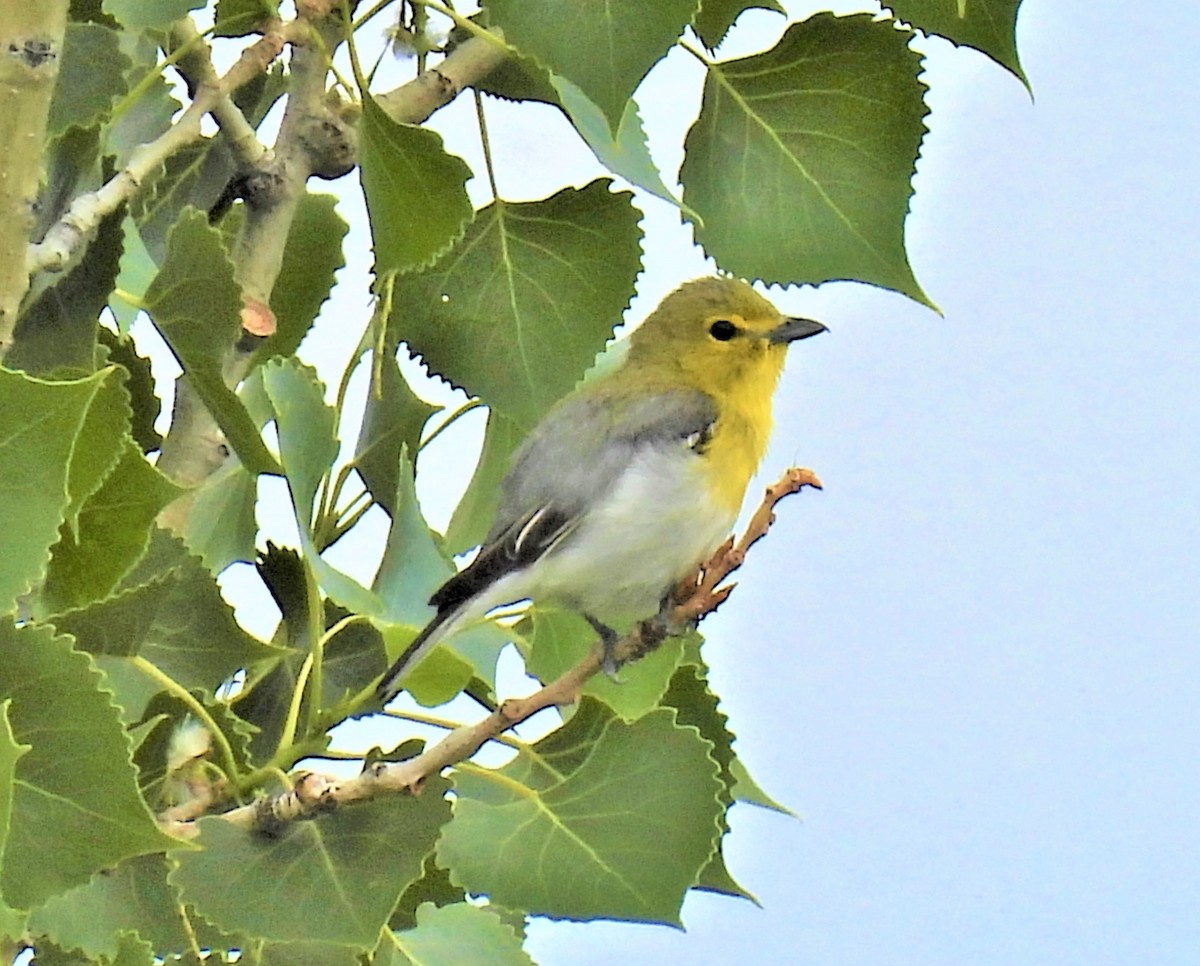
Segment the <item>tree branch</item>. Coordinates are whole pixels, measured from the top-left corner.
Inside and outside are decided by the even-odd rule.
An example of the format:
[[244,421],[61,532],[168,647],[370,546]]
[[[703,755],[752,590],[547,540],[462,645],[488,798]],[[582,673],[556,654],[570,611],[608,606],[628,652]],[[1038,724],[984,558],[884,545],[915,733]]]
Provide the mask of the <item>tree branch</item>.
[[42,242],[29,246],[26,263],[27,274],[40,270],[59,271],[67,264],[73,252],[104,217],[132,197],[147,177],[169,157],[201,136],[201,119],[214,108],[218,101],[263,71],[282,51],[286,44],[303,38],[308,28],[303,23],[272,21],[260,39],[243,51],[239,59],[216,84],[199,87],[190,105],[168,130],[155,140],[142,145],[134,151],[125,167],[99,189],[76,198],[64,216],[50,229]]
[[26,253],[34,223],[33,208],[43,170],[46,131],[52,97],[59,70],[69,6],[67,0],[30,3],[25,0],[0,0],[0,145],[4,145],[0,155],[0,361],[10,348],[20,309],[28,287],[30,273],[26,266]]
[[[246,167],[255,168],[262,166],[271,160],[271,151],[259,141],[254,129],[233,101],[229,91],[216,96],[211,112],[234,156]],[[187,50],[179,58],[176,66],[187,82],[192,92],[220,86],[220,80],[212,64],[210,47],[201,37],[190,17],[184,17],[172,26],[170,34],[172,48]]]
[[[376,103],[395,120],[400,123],[419,124],[452,100],[464,89],[485,76],[506,60],[509,56],[504,46],[480,37],[472,37],[458,46],[437,65],[402,86],[376,96]],[[492,30],[493,34],[499,39],[499,32]]]
[[[475,724],[461,726],[414,758],[395,764],[380,763],[347,782],[314,773],[300,773],[290,790],[223,813],[220,817],[242,828],[265,831],[352,803],[368,800],[384,794],[419,793],[427,777],[474,755],[482,746],[542,710],[577,703],[583,685],[602,669],[603,649],[598,641],[584,658],[564,674],[527,697],[505,701],[497,710]],[[693,576],[675,589],[674,605],[665,622],[655,617],[642,622],[618,641],[614,653],[619,664],[635,661],[660,645],[672,626],[689,627],[717,609],[728,597],[733,587],[722,582],[743,563],[749,548],[765,535],[775,519],[773,510],[780,500],[806,486],[823,487],[811,469],[791,468],[767,490],[742,537],[735,543],[731,536]],[[196,833],[191,823],[166,814],[159,818],[171,833],[187,837]]]

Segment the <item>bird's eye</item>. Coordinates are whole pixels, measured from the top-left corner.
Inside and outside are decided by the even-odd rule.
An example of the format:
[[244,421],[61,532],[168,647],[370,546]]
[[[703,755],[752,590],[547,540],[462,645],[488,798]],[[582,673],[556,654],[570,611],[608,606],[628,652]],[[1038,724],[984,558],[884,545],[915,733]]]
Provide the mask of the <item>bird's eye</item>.
[[709,330],[711,336],[718,341],[730,341],[738,332],[738,328],[732,321],[721,319],[712,323]]

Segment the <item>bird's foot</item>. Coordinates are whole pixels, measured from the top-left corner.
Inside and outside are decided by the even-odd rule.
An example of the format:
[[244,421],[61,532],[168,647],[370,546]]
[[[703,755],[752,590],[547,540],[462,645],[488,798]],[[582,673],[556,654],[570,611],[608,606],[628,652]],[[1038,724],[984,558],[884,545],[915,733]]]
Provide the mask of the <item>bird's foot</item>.
[[618,675],[619,665],[616,659],[615,650],[620,637],[616,631],[589,615],[584,614],[585,618],[600,638],[602,646],[601,671],[614,683],[622,683]]

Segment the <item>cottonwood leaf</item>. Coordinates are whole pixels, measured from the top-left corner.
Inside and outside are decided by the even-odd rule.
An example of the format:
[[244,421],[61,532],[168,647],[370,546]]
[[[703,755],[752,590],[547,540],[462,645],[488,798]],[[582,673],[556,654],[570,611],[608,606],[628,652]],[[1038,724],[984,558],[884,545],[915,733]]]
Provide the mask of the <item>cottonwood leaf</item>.
[[13,816],[0,882],[6,901],[28,909],[89,879],[96,872],[130,857],[180,846],[180,842],[161,833],[137,791],[136,774],[125,732],[108,692],[101,690],[102,679],[86,654],[73,650],[69,638],[54,634],[48,627],[0,625],[0,700],[11,699],[10,718],[15,739],[32,747],[17,763],[13,802]]
[[376,966],[452,966],[465,963],[486,963],[490,966],[532,966],[533,961],[522,948],[520,938],[495,912],[462,902],[441,906],[426,902],[416,909],[416,927],[391,934],[382,941],[373,959]]
[[418,796],[388,796],[307,821],[291,823],[271,838],[218,819],[201,819],[199,841],[204,850],[180,856],[178,868],[170,877],[200,914],[222,929],[279,942],[320,942],[370,949],[377,944],[379,933],[404,890],[421,875],[422,863],[451,811],[444,796],[449,782],[434,776]]
[[447,870],[438,865],[432,854],[425,857],[422,876],[416,880],[406,889],[389,921],[389,927],[396,932],[415,928],[417,924],[417,908],[430,905],[440,907],[462,902],[466,897],[464,891],[453,883]]
[[888,0],[886,6],[891,8],[897,18],[927,33],[941,36],[960,46],[967,46],[980,51],[1011,72],[1029,88],[1029,83],[1019,61],[1016,39],[1016,22],[1021,0]]
[[278,4],[269,0],[217,0],[216,6],[214,35],[220,37],[240,37],[254,32],[264,19],[278,14]]
[[167,130],[181,105],[172,95],[172,89],[158,65],[159,49],[149,32],[122,31],[118,35],[121,50],[133,62],[124,77],[129,91],[141,87],[141,92],[133,102],[126,105],[120,114],[106,124],[102,138],[104,153],[113,157],[114,166],[118,169],[125,167],[136,147],[152,141]]
[[78,381],[49,382],[0,369],[0,448],[0,533],[4,533],[4,551],[0,556],[0,614],[9,611],[16,597],[42,577],[72,496],[67,483],[73,468],[73,455],[78,445],[82,462],[76,471],[76,492],[84,492],[84,478],[97,486],[103,475],[104,454],[95,451],[87,468],[83,463],[79,434],[98,395],[102,406],[113,405],[114,398],[102,390],[116,374],[107,369]]
[[[144,453],[159,449],[162,437],[153,426],[161,411],[161,402],[156,392],[149,358],[139,354],[132,338],[125,334],[119,335],[101,326],[98,330],[99,341],[106,351],[109,363],[124,368],[126,375],[125,387],[128,392],[131,409],[128,431]],[[120,451],[119,446],[114,445],[113,452],[114,462]]]
[[451,518],[442,542],[443,551],[454,556],[481,544],[489,530],[500,499],[500,483],[510,467],[512,455],[526,434],[515,422],[492,410],[488,415],[481,452],[471,479]]
[[604,113],[613,132],[617,131],[626,103],[647,73],[664,56],[699,9],[699,0],[660,0],[652,5],[636,0],[607,0],[603,3],[580,0],[488,0],[484,5],[490,24],[502,28],[506,40],[524,54],[534,59],[554,73],[569,79]]
[[133,64],[121,50],[117,31],[97,23],[69,23],[64,34],[61,62],[47,122],[47,135],[54,138],[72,126],[87,128],[108,117],[115,100],[129,92],[125,73]]
[[[385,638],[391,646],[398,634],[404,647],[436,612],[428,599],[456,570],[452,562],[442,555],[419,508],[411,465],[405,453],[401,459],[398,487],[391,529],[373,589],[385,606],[381,616],[394,627],[385,629]],[[463,670],[460,662],[447,662],[444,655],[430,655],[422,664],[425,672],[437,672],[427,679],[415,670],[406,687],[422,703],[442,703],[467,684],[471,670],[489,684],[493,684],[498,653],[510,641],[510,634],[491,621],[458,632],[446,639],[447,648],[470,665]],[[449,696],[443,692],[446,685],[454,685],[455,689]],[[389,645],[389,653],[398,657],[400,652]]]
[[612,333],[633,294],[635,277],[640,269],[640,216],[629,192],[610,192],[608,179],[598,179],[582,189],[567,188],[542,201],[522,203],[496,201],[481,211],[461,243],[427,271],[397,278],[389,330],[424,359],[432,371],[459,386],[527,429],[560,397],[570,391]]
[[97,343],[100,313],[108,301],[116,280],[122,248],[121,215],[114,213],[103,218],[83,255],[56,284],[46,286],[22,312],[16,327],[13,344],[5,359],[6,367],[25,370],[31,374],[58,377],[88,375],[97,368]]
[[745,10],[753,8],[768,10],[786,15],[786,11],[777,0],[753,0],[749,3],[744,0],[702,0],[701,6],[692,23],[693,27],[707,49],[713,50],[722,42],[731,27]]
[[795,817],[795,812],[783,805],[767,794],[750,774],[740,758],[735,757],[730,766],[730,770],[734,779],[733,792],[735,800],[755,805],[790,816]]
[[932,306],[911,272],[904,246],[904,226],[926,113],[918,54],[908,48],[909,35],[867,15],[844,17],[819,14],[791,26],[773,50],[745,58],[715,63],[709,68],[700,115],[687,136],[681,173],[684,202],[703,216],[703,225],[694,226],[695,238],[724,270],[743,277],[784,284],[852,278],[897,291]]
[[723,807],[721,818],[722,839],[710,860],[697,876],[695,887],[756,901],[752,895],[733,879],[726,866],[722,849],[724,836],[730,831],[725,813],[733,803],[734,778],[731,768],[734,757],[733,746],[734,736],[727,726],[728,718],[720,709],[717,697],[708,685],[705,669],[695,664],[682,664],[675,673],[662,699],[662,705],[676,709],[679,723],[694,726],[713,746],[713,756],[720,768],[721,792],[719,797]]
[[127,216],[123,221],[124,242],[119,265],[119,270],[109,302],[109,307],[117,321],[120,332],[126,335],[141,310],[140,306],[125,300],[119,292],[126,293],[138,302],[143,302],[146,291],[153,282],[158,270],[157,264],[151,256],[143,240],[135,220]]
[[148,462],[131,438],[126,437],[124,451],[101,485],[86,501],[80,509],[76,536],[64,528],[59,540],[51,550],[51,560],[36,610],[41,614],[55,614],[100,600],[109,594],[145,552],[158,512],[184,492]]
[[140,655],[187,688],[199,688],[209,695],[235,672],[283,655],[281,649],[265,645],[244,631],[238,624],[211,574],[194,558],[186,556],[176,568],[148,582],[81,609],[69,611],[51,619],[58,631],[75,636],[78,647],[92,653],[128,658]]
[[441,136],[428,128],[399,123],[386,114],[370,96],[364,93],[360,125],[360,172],[374,243],[376,276],[426,266],[459,239],[473,212],[464,184],[473,175],[465,161],[444,151]]
[[560,105],[597,158],[609,171],[653,195],[679,208],[680,202],[666,185],[650,154],[637,103],[631,98],[626,102],[615,136],[602,112],[579,88],[566,78],[551,75],[551,82],[559,97]]
[[104,12],[114,17],[127,28],[164,27],[187,15],[189,11],[200,8],[206,5],[207,0],[103,0]]
[[306,558],[314,569],[320,584],[335,601],[356,614],[377,614],[381,608],[380,601],[359,583],[335,568],[322,557],[313,536],[314,506],[318,488],[338,452],[334,410],[325,403],[323,387],[314,370],[291,358],[275,358],[260,368],[262,384],[273,408],[279,443],[280,460],[289,488]]
[[[19,758],[30,750],[31,746],[19,743],[13,734],[9,716],[11,698],[0,702],[0,864],[3,860],[12,817],[13,794],[16,775],[16,765]],[[24,930],[24,917],[15,910],[11,909],[0,895],[0,936],[16,940]]]
[[336,197],[325,194],[305,194],[298,205],[285,245],[281,267],[271,295],[270,303],[278,329],[255,350],[255,359],[261,361],[275,355],[289,356],[295,353],[331,292],[337,271],[345,265],[342,243],[349,227],[336,211]]
[[427,402],[414,392],[400,370],[393,351],[385,350],[382,358],[377,360],[378,383],[372,381],[355,450],[354,465],[373,498],[390,516],[394,516],[401,453],[405,451],[415,459],[419,449],[423,429],[429,418],[444,408]]
[[608,717],[596,701],[585,698],[572,720],[499,771],[499,781],[473,772],[455,771],[454,821],[447,826],[438,845],[438,860],[469,893],[486,895],[497,904],[555,918],[588,919],[597,917],[678,924],[682,898],[714,851],[719,831],[719,775],[708,744],[694,728],[677,725],[675,711],[659,709],[632,723]]
[[167,255],[156,278],[144,296],[147,310],[203,402],[220,426],[243,464],[252,472],[278,472],[278,467],[237,395],[224,383],[223,366],[226,354],[240,334],[241,291],[218,230],[210,227],[202,211],[186,210],[169,233]]
[[180,916],[178,891],[166,881],[170,861],[163,855],[145,855],[126,860],[112,869],[100,871],[86,883],[48,901],[31,915],[30,928],[36,934],[44,935],[63,948],[80,950],[90,957],[115,957],[118,951],[118,932],[134,932],[149,942],[161,954],[183,951],[189,947]]
[[[671,637],[639,660],[622,668],[617,682],[600,675],[593,676],[583,686],[583,693],[592,695],[627,720],[637,719],[659,705],[683,654],[683,637]],[[527,671],[544,683],[555,680],[584,657],[597,640],[596,631],[578,614],[550,607],[537,606],[520,627],[527,646]]]
[[205,565],[212,573],[219,573],[235,561],[253,562],[256,555],[257,524],[255,511],[257,499],[257,477],[245,469],[239,460],[231,458],[206,480],[194,493],[185,529],[185,540],[189,548],[203,559]]

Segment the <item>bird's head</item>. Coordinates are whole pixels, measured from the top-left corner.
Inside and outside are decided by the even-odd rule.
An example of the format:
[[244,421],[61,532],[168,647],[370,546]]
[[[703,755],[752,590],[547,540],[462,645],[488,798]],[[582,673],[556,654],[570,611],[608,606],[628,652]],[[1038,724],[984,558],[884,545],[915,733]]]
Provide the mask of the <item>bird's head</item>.
[[827,330],[821,323],[806,319],[786,317],[746,282],[728,277],[710,277],[689,281],[670,294],[630,337],[630,362],[636,360],[659,369],[670,368],[687,384],[716,396],[763,389],[770,393],[782,370],[788,344]]

